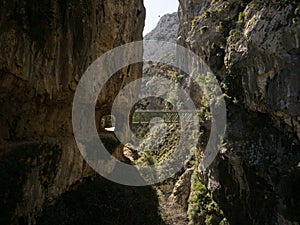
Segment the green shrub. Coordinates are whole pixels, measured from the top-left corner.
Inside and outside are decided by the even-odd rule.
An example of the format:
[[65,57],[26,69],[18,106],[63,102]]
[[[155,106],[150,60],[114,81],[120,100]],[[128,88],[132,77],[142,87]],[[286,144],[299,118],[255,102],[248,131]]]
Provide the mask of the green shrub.
[[238,22],[241,23],[244,21],[245,16],[244,12],[239,12],[238,18]]
[[206,11],[204,15],[205,15],[206,18],[210,18],[211,16],[211,12],[210,11]]
[[222,30],[223,26],[222,22],[219,22],[219,24],[216,28],[216,31],[219,32]]
[[223,8],[220,8],[216,11],[220,14],[223,12]]
[[297,19],[296,18],[292,18],[292,24],[297,24]]
[[192,29],[194,29],[198,23],[199,21],[200,16],[199,18],[199,16],[195,16],[193,20],[192,21]]
[[200,32],[201,34],[205,33],[208,29],[208,26],[204,26],[200,28]]
[[219,225],[224,219],[223,213],[222,212],[219,208],[217,204],[212,198],[211,194],[210,193],[207,189],[204,184],[201,183],[197,176],[197,170],[195,170],[192,176],[192,191],[191,195],[189,199],[189,205],[188,212],[189,224],[198,224],[215,225]]

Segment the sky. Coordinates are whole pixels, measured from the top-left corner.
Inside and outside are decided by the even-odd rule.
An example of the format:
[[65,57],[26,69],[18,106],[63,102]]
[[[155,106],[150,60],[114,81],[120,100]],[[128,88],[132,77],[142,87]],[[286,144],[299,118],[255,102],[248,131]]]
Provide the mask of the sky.
[[144,30],[143,34],[145,35],[155,28],[160,18],[159,16],[162,16],[168,13],[172,13],[177,11],[178,9],[179,4],[178,0],[144,0],[144,4],[146,9],[146,18]]

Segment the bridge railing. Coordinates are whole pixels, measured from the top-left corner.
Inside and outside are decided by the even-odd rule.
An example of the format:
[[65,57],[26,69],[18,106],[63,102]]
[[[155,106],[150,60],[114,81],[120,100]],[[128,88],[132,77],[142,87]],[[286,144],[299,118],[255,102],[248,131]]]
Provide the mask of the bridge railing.
[[[138,110],[134,112],[131,123],[134,124],[148,124],[152,122],[155,123],[178,123],[182,120],[185,122],[195,122],[195,111],[183,110],[178,111],[156,110]],[[196,112],[200,118],[202,111],[196,111]],[[153,120],[153,118],[161,118],[161,120]]]

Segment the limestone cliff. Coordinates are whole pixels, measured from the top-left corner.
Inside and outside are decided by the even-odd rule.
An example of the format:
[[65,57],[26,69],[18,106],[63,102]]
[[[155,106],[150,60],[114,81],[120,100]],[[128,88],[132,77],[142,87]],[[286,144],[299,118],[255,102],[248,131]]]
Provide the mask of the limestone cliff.
[[[135,224],[227,224],[236,225],[269,224],[296,225],[300,223],[299,211],[300,161],[299,143],[300,131],[300,82],[298,66],[300,62],[300,5],[298,1],[252,0],[180,0],[178,37],[165,26],[169,19],[172,29],[177,26],[176,13],[163,17],[158,27],[160,31],[154,31],[145,38],[175,41],[196,53],[209,65],[219,80],[227,102],[227,129],[224,144],[220,147],[218,156],[210,167],[204,171],[198,162],[209,133],[209,120],[200,126],[199,150],[175,176],[155,187],[156,192],[160,195],[160,203],[153,188],[125,188],[100,178],[93,181],[95,174],[85,162],[77,149],[72,132],[71,116],[73,95],[82,74],[95,59],[106,51],[123,44],[141,39],[145,14],[142,0],[105,1],[101,0],[52,1],[14,0],[1,1],[0,46],[0,181],[0,224],[49,224],[58,223],[86,224],[89,219],[94,223]],[[123,86],[142,75],[142,65],[130,65],[115,74],[100,93],[96,107],[97,124],[100,124],[100,118],[109,114],[115,97]],[[174,80],[189,89],[185,81],[185,75],[173,68],[150,62],[145,74],[157,74]],[[178,127],[170,126],[168,140],[155,139],[160,144],[156,152],[160,161],[176,147]],[[144,163],[154,163],[157,159],[147,152],[140,158],[136,152],[130,152],[129,147],[124,150],[132,159]],[[107,138],[114,156],[122,157],[118,140]],[[203,92],[199,88],[189,92],[201,108]],[[153,137],[146,136],[141,150],[153,146]],[[153,106],[166,107],[160,99]],[[137,54],[134,48],[128,55]],[[158,207],[164,220],[158,214]]]
[[[205,60],[217,76],[223,87],[226,94],[228,115],[226,139],[218,157],[212,166],[205,171],[198,170],[201,180],[212,193],[214,199],[223,211],[230,224],[299,224],[299,189],[300,171],[299,164],[300,158],[299,145],[300,103],[299,52],[300,22],[299,5],[298,1],[247,1],[237,0],[219,1],[181,0],[179,13],[180,21],[178,43],[192,50]],[[197,215],[193,222],[201,221]],[[220,220],[216,220],[211,224],[219,224]]]
[[[41,1],[28,1],[14,0],[12,1],[1,1],[0,46],[1,51],[0,62],[0,165],[1,169],[0,224],[35,224],[35,219],[44,206],[55,199],[59,195],[67,190],[70,186],[84,177],[92,175],[92,170],[87,166],[76,147],[72,134],[71,116],[73,95],[80,77],[87,68],[98,56],[113,48],[129,42],[141,40],[144,23],[145,11],[141,0],[104,1],[100,0],[76,1],[55,1],[51,0]],[[118,72],[109,82],[99,96],[98,105],[96,114],[98,119],[102,116],[108,114],[112,103],[119,89],[128,82],[140,76],[141,72],[141,65],[132,65]]]
[[[162,16],[157,25],[152,31],[145,35],[144,40],[149,41],[147,40],[152,40],[169,42],[176,43],[177,35],[179,24],[179,20],[177,12],[175,12],[171,14],[167,14],[163,16]],[[144,58],[148,58],[146,54],[149,54],[149,56],[159,56],[163,53],[153,49],[146,43],[143,45],[148,49],[144,53]]]
[[156,40],[174,42],[175,40],[176,42],[178,29],[179,25],[179,21],[178,14],[177,12],[173,12],[175,13],[163,15],[155,28],[147,34],[145,35],[144,40]]

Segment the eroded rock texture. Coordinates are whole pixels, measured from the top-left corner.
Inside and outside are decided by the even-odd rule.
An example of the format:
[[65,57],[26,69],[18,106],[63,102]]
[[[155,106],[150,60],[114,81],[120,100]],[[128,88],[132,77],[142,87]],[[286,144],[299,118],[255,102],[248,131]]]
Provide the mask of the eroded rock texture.
[[228,112],[227,131],[225,143],[219,156],[211,167],[205,171],[198,171],[203,175],[202,180],[213,194],[213,197],[222,209],[230,224],[299,224],[299,190],[300,170],[299,166],[300,156],[299,148],[300,96],[299,58],[300,48],[299,44],[300,30],[299,3],[295,1],[244,1],[238,0],[212,1],[189,0],[180,2],[180,24],[178,42],[194,51],[206,61],[222,83],[227,96],[227,106]]
[[[0,139],[1,183],[0,224],[35,224],[35,218],[39,213],[44,205],[49,203],[83,177],[93,175],[92,170],[86,165],[77,148],[73,139],[71,117],[73,97],[78,81],[91,62],[103,53],[113,48],[132,41],[141,40],[145,13],[141,0],[104,1],[100,0],[79,1],[22,1],[14,0],[12,1],[1,1],[0,47],[1,51],[0,62]],[[99,120],[104,115],[109,114],[110,108],[115,96],[124,85],[140,76],[141,72],[141,65],[132,65],[119,71],[108,83],[99,96],[96,115]],[[127,54],[140,54],[133,50]]]
[[179,21],[178,14],[179,13],[175,12],[171,14],[167,14],[161,17],[161,18],[157,25],[152,31],[145,35],[144,39],[147,40],[158,40],[171,42],[175,42],[177,38],[177,34],[179,25]]

